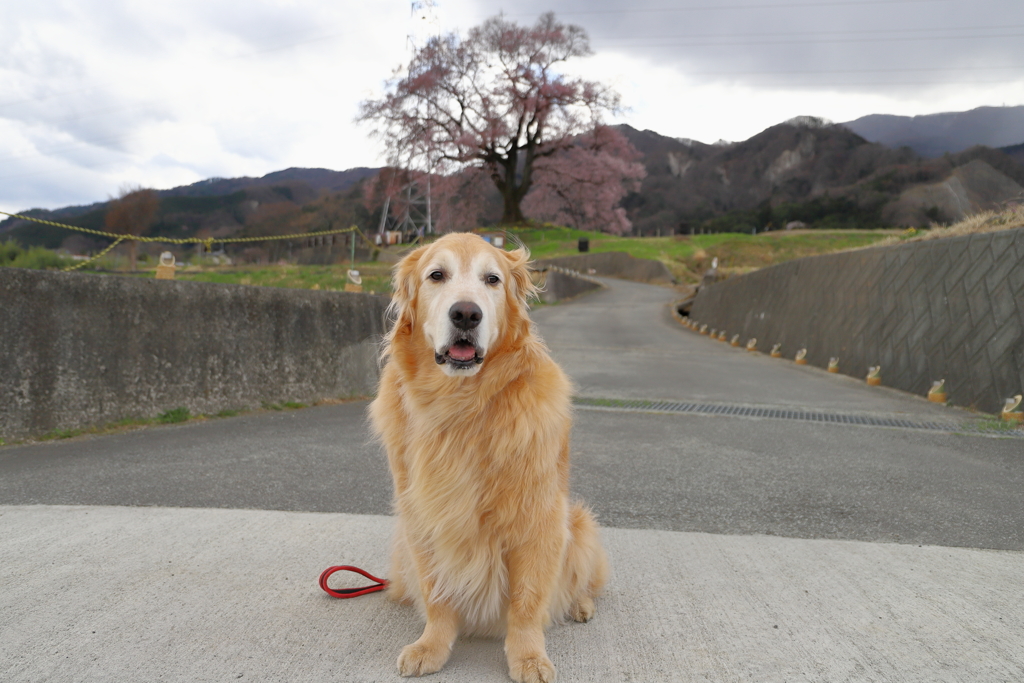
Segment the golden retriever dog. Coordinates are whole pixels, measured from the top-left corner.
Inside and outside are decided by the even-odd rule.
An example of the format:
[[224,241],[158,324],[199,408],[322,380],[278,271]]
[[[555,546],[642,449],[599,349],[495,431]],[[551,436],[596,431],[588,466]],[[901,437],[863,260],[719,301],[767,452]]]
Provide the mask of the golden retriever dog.
[[544,628],[553,620],[587,621],[594,613],[594,598],[607,580],[608,564],[592,512],[569,499],[571,384],[533,330],[526,301],[536,292],[528,274],[528,250],[503,251],[472,234],[450,234],[409,254],[396,266],[393,278],[393,325],[384,342],[385,363],[376,400],[369,406],[372,427],[385,446],[393,481],[397,517],[388,596],[401,603],[415,605],[427,622],[420,638],[402,649],[397,663],[401,676],[418,676],[442,669],[458,635],[504,636],[510,677],[519,682],[551,682],[556,670],[546,654]]

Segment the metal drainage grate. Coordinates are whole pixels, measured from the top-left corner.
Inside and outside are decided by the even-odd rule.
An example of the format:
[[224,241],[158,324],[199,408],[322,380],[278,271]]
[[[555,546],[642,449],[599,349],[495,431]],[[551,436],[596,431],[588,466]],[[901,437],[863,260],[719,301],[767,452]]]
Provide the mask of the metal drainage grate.
[[1024,438],[1024,430],[1010,427],[1001,423],[951,422],[924,421],[866,415],[835,413],[797,409],[761,407],[736,405],[644,400],[640,399],[614,399],[575,397],[574,402],[577,406],[622,411],[683,413],[792,420],[838,424],[885,427],[905,429],[986,434]]

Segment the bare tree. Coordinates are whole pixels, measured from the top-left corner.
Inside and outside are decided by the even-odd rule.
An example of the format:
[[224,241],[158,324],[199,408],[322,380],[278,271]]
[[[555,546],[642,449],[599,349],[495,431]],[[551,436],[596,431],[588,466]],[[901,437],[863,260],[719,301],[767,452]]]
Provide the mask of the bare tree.
[[499,15],[470,30],[465,41],[456,34],[434,37],[415,53],[407,67],[388,82],[383,98],[362,102],[359,120],[375,123],[377,133],[385,142],[393,165],[408,167],[417,164],[426,173],[449,173],[473,164],[486,170],[503,198],[502,223],[517,223],[525,220],[519,204],[533,185],[534,161],[571,146],[573,136],[593,129],[604,113],[618,111],[619,96],[597,82],[566,76],[557,70],[570,59],[591,54],[588,37],[581,27],[557,22],[553,13],[546,13],[531,27],[522,27]]
[[[121,189],[117,198],[111,198],[105,217],[105,225],[108,231],[118,234],[141,236],[152,224],[159,206],[159,199],[155,191],[137,186],[125,185]],[[128,239],[128,251],[131,271],[136,271],[137,255],[137,241]]]

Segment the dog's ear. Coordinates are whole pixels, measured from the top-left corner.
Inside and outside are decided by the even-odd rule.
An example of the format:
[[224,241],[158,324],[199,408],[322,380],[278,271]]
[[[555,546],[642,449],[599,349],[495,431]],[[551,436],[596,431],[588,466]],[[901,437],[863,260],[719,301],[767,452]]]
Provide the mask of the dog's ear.
[[526,307],[529,299],[536,296],[538,289],[531,279],[529,267],[530,253],[526,246],[519,242],[518,248],[512,251],[502,251],[510,264],[512,293],[522,306]]
[[392,277],[392,300],[389,307],[391,316],[397,326],[404,322],[412,323],[413,305],[417,289],[418,266],[425,247],[420,247],[405,257],[395,266]]

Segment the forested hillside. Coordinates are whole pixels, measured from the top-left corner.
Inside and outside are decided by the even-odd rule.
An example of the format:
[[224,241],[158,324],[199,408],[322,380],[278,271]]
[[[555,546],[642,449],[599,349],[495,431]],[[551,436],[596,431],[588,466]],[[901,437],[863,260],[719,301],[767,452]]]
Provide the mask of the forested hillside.
[[[883,227],[911,227],[953,223],[970,214],[1024,200],[1024,154],[1016,146],[1001,150],[980,146],[930,159],[907,147],[893,148],[868,141],[848,128],[807,116],[771,127],[743,142],[710,145],[623,126],[617,127],[639,152],[647,173],[638,192],[632,192],[621,202],[637,236],[724,232],[760,232],[794,227],[867,229]],[[377,187],[364,187],[369,179],[382,186],[377,169],[359,168],[343,171],[291,168],[258,178],[208,179],[195,184],[159,191],[159,211],[147,234],[154,236],[221,238],[299,233],[357,225],[366,233],[378,228],[382,201]],[[15,240],[25,246],[61,247],[73,253],[91,252],[107,244],[106,240],[17,219],[0,221],[0,240]],[[501,199],[487,180],[475,190],[457,224],[462,227],[493,224],[501,214]],[[106,201],[87,206],[25,211],[29,215],[95,229],[103,229]],[[286,246],[272,245],[249,249],[251,259],[274,260]]]

